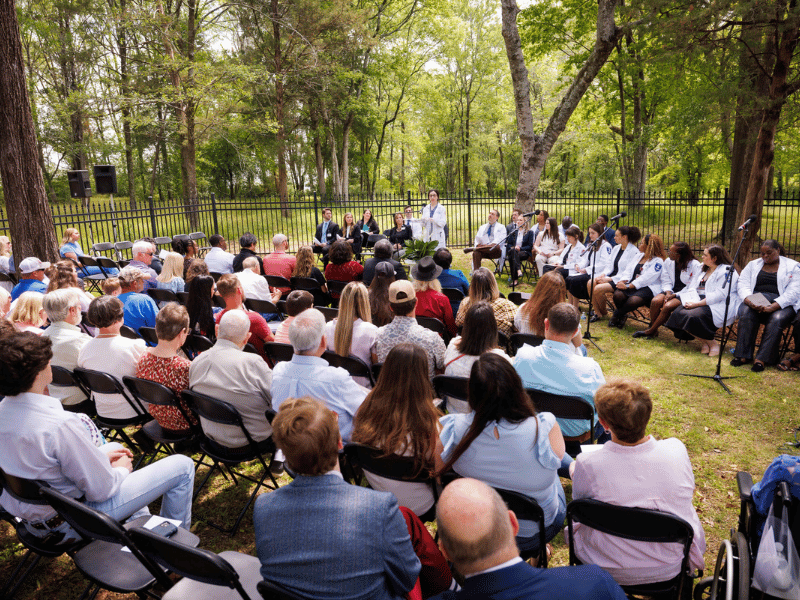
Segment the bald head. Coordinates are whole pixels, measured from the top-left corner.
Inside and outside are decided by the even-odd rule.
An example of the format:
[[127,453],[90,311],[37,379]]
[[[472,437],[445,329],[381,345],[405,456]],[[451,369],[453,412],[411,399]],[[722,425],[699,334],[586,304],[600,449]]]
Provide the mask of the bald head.
[[496,491],[484,483],[474,479],[462,478],[454,481],[445,488],[437,504],[437,521],[441,544],[447,558],[453,562],[458,570],[465,575],[487,569],[510,560],[519,555],[514,537],[518,530],[518,524],[515,516],[508,509],[502,499]]

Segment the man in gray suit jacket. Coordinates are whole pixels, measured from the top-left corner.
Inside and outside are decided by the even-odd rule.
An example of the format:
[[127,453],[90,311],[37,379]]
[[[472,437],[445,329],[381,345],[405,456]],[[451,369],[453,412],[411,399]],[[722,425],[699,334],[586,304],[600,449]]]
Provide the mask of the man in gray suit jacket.
[[284,401],[273,423],[273,436],[277,447],[285,452],[287,465],[299,475],[290,484],[258,497],[254,511],[256,550],[262,564],[261,573],[264,578],[304,597],[322,597],[340,600],[392,600],[402,598],[414,587],[420,570],[420,562],[415,553],[406,524],[394,495],[347,484],[339,471],[338,452],[342,445],[335,413],[311,397]]

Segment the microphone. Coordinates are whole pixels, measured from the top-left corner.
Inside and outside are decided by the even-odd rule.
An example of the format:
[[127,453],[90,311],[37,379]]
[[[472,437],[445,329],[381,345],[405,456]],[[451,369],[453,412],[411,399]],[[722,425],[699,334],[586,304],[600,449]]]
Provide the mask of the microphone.
[[614,221],[618,221],[619,219],[627,217],[627,213],[624,211],[610,218],[609,222]]
[[758,218],[756,214],[751,214],[748,218],[738,229],[738,231],[742,231],[747,229],[750,225],[754,223],[757,219]]
[[520,215],[526,218],[533,216],[538,216],[542,210],[538,209],[532,212],[526,213],[522,215]]

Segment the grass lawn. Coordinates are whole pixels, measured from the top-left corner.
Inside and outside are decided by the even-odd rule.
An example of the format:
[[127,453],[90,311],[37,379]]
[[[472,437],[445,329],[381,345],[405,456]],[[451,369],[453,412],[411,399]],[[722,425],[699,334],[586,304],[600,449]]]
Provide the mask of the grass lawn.
[[[714,375],[716,360],[700,354],[697,342],[678,344],[668,330],[662,329],[657,340],[633,339],[630,334],[643,326],[635,324],[620,330],[608,328],[604,322],[591,327],[602,353],[589,345],[589,354],[599,362],[607,378],[630,377],[642,381],[651,391],[655,406],[648,431],[659,438],[677,437],[687,445],[694,469],[696,482],[695,504],[707,537],[706,572],[712,571],[720,543],[736,523],[739,507],[735,478],[736,471],[750,471],[757,482],[773,457],[786,451],[784,443],[793,438],[792,431],[797,424],[799,373],[782,373],[771,367],[762,373],[751,373],[747,367],[729,367],[730,353],[724,354],[722,376],[736,375],[741,378],[726,380],[733,393],[729,395],[713,380],[682,377],[679,373]],[[255,554],[251,512],[246,516],[236,537],[232,539],[207,526],[202,520],[204,516],[219,522],[231,522],[247,498],[245,487],[232,489],[219,477],[195,503],[193,529],[201,539],[202,547],[217,551],[230,549]],[[66,556],[54,560],[44,559],[42,564],[29,578],[18,597],[22,600],[46,598],[78,598],[85,584]],[[6,579],[23,552],[10,527],[4,524],[0,527],[0,578]],[[560,534],[555,540],[551,566],[567,565],[569,553]],[[454,250],[455,266],[468,272],[468,256]],[[568,481],[562,480],[569,500],[571,487]],[[533,287],[524,283],[518,290],[530,292]],[[97,598],[114,598],[118,595],[101,593]],[[508,294],[509,288],[501,281],[501,291]],[[284,476],[281,484],[290,481]]]

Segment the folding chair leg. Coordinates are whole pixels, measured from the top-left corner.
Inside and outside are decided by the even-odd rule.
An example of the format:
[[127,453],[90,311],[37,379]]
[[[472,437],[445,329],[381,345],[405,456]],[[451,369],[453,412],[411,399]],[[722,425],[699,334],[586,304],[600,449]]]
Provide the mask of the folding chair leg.
[[[9,577],[0,594],[0,598],[4,599],[9,598],[14,598],[17,591],[33,569],[38,565],[42,557],[31,550],[27,550],[17,566]],[[18,573],[24,568],[21,576],[17,577]]]
[[[224,475],[224,471],[216,460],[213,465],[210,469],[208,473],[201,483],[196,489],[193,496],[193,502],[198,496],[202,489],[208,481],[216,469],[219,469]],[[226,478],[227,481],[227,475]]]
[[247,511],[255,499],[260,489],[264,485],[264,481],[268,475],[272,477],[268,469],[267,469],[265,474],[261,477],[260,481],[256,484],[255,488],[243,510],[240,513],[233,527],[229,532],[231,536],[235,535]]

